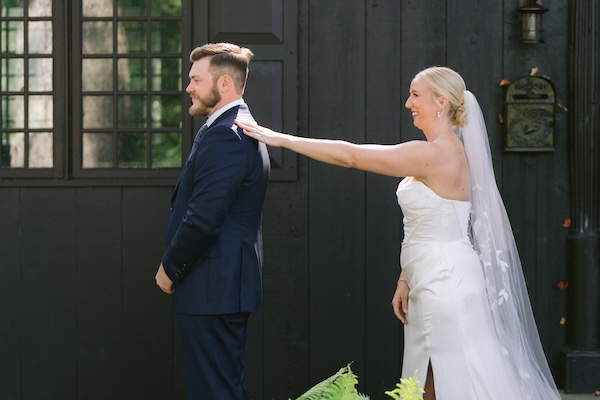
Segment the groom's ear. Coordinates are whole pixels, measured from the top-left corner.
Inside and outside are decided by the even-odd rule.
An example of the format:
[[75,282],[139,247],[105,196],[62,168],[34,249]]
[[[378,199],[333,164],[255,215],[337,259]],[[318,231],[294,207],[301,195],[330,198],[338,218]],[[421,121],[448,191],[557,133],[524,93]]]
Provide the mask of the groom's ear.
[[223,93],[228,91],[235,90],[233,78],[228,74],[222,74],[218,79],[216,83],[218,89],[220,93]]

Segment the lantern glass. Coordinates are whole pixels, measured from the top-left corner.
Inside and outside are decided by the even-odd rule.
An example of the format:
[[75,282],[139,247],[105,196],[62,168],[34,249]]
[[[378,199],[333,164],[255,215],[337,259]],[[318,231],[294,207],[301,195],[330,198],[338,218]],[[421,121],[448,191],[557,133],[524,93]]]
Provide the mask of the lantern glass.
[[543,43],[542,34],[542,13],[525,13],[523,16],[522,36],[523,42],[528,43]]
[[528,4],[519,8],[518,10],[522,16],[522,41],[525,43],[544,43],[542,36],[542,15],[549,10],[536,2],[538,0],[529,0]]

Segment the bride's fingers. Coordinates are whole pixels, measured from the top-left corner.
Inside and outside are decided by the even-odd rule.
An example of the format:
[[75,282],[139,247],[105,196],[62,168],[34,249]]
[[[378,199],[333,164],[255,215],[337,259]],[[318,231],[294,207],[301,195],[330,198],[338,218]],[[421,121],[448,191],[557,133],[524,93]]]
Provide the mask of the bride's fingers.
[[259,129],[255,128],[244,128],[243,131],[245,135],[252,137],[256,139],[260,139],[260,133]]
[[407,322],[406,314],[407,312],[406,307],[403,308],[403,304],[402,301],[398,301],[394,300],[392,303],[394,313],[399,320],[404,324],[408,323]]
[[407,323],[407,319],[405,314],[399,310],[398,311],[396,314],[397,318],[402,322],[402,324],[406,325]]
[[401,300],[402,310],[405,315],[406,314],[408,313],[408,299],[405,299]]
[[255,124],[251,122],[238,119],[235,120],[236,125],[241,128],[245,131],[252,132],[258,129],[258,125]]
[[239,128],[241,128],[243,133],[248,136],[255,138],[257,137],[257,133],[259,133],[259,132],[256,128],[251,125],[244,122],[240,122],[236,121],[236,126],[237,124]]

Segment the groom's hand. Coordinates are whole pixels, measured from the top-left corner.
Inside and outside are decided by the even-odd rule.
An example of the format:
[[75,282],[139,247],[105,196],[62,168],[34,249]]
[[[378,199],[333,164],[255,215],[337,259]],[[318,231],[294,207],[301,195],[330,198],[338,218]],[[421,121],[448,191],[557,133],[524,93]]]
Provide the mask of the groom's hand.
[[157,273],[155,277],[156,283],[162,291],[170,295],[174,294],[175,288],[174,283],[168,276],[165,271],[162,262],[158,269]]

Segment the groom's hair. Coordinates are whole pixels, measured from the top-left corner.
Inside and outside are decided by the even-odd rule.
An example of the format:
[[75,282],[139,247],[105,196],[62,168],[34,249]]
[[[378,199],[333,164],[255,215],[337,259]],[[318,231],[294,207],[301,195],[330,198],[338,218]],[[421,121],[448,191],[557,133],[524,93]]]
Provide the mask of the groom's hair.
[[206,57],[210,57],[210,71],[215,81],[220,77],[227,74],[231,76],[234,82],[237,91],[243,93],[247,80],[249,64],[254,55],[250,49],[229,43],[208,43],[193,50],[190,55],[190,62],[194,63],[199,60]]

